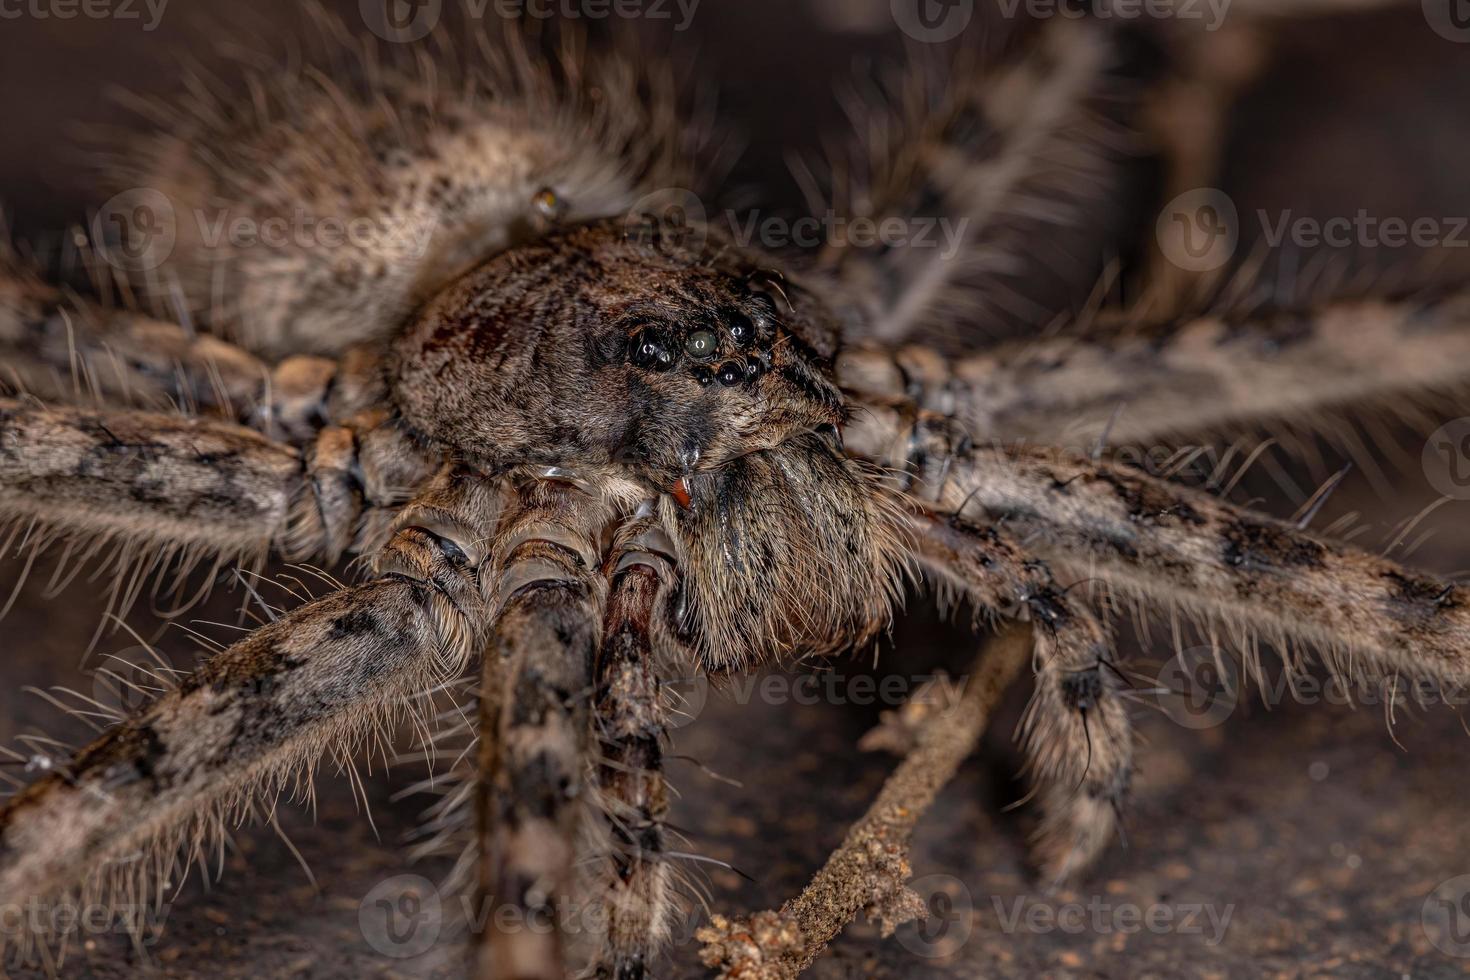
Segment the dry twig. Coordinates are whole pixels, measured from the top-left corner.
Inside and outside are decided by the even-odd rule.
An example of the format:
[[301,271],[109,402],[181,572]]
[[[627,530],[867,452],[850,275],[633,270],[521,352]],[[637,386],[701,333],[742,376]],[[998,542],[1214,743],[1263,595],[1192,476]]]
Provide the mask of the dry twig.
[[800,895],[777,912],[766,911],[733,921],[717,915],[697,935],[703,944],[701,959],[725,980],[791,980],[807,967],[842,929],[862,911],[882,922],[885,937],[899,925],[925,914],[925,904],[906,884],[911,872],[908,856],[913,827],[977,744],[998,701],[1030,657],[1031,633],[1023,623],[1003,632],[982,654],[960,700],[950,711],[932,718],[919,736],[915,747],[890,777],[865,815],[850,829],[844,841]]

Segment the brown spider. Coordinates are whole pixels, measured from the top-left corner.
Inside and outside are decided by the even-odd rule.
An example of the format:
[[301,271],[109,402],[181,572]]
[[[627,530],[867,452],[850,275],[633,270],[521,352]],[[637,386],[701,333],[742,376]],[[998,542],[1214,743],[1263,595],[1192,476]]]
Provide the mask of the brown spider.
[[[699,213],[698,185],[709,134],[683,121],[672,78],[623,49],[598,55],[571,41],[552,58],[514,36],[436,61],[332,34],[334,72],[255,80],[246,106],[197,98],[134,158],[133,185],[92,224],[97,252],[141,303],[132,307],[49,285],[13,258],[0,276],[0,364],[17,393],[0,401],[0,510],[27,560],[56,544],[76,563],[114,563],[113,606],[125,610],[147,576],[275,557],[330,566],[357,555],[368,577],[263,625],[8,800],[0,811],[0,897],[151,891],[230,822],[293,788],[322,754],[344,757],[472,671],[477,710],[462,809],[438,817],[464,849],[463,884],[534,919],[570,896],[607,914],[596,936],[489,927],[472,938],[472,971],[493,978],[640,977],[655,967],[675,909],[661,762],[669,707],[660,685],[691,669],[713,677],[862,646],[885,628],[908,569],[1028,630],[1007,629],[954,706],[889,735],[911,754],[808,891],[782,909],[703,929],[706,964],[734,977],[793,977],[860,911],[897,924],[922,912],[906,888],[908,834],[929,801],[974,746],[991,706],[1029,655],[1036,687],[1022,730],[1040,819],[1035,858],[1047,881],[1080,873],[1112,839],[1133,762],[1122,672],[1101,614],[1073,582],[1168,606],[1291,651],[1312,647],[1337,674],[1413,676],[1456,688],[1470,676],[1470,591],[1131,467],[1056,448],[1087,434],[1132,443],[1461,381],[1470,351],[1462,294],[1361,299],[1245,315],[1223,303],[1180,314],[1195,285],[1161,266],[1152,279],[1175,304],[1119,317],[1086,306],[1061,325],[1036,322],[1008,260],[1050,225],[1093,228],[1126,185],[1137,138],[1184,97],[1197,107],[1239,83],[1228,67],[1182,82],[1136,26],[1054,17],[980,65],[958,52],[863,111],[885,119],[830,176],[837,213],[916,231],[944,222],[958,250],[852,236],[798,258],[760,250]],[[1203,164],[1161,129],[1170,187],[1192,187]],[[981,330],[1017,320],[1034,331],[1025,341],[986,343]],[[304,220],[313,240],[269,237]]]

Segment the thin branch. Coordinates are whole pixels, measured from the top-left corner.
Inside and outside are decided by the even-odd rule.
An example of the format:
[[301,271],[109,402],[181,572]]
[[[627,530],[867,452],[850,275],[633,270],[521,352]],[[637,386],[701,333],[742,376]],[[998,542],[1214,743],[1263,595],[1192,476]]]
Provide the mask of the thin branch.
[[702,960],[725,980],[790,980],[811,964],[848,922],[863,912],[882,921],[885,936],[899,925],[925,914],[924,902],[905,885],[911,873],[908,855],[913,828],[980,739],[1000,698],[1029,660],[1032,643],[1029,627],[1018,623],[1002,632],[980,657],[963,694],[952,710],[933,718],[920,735],[915,748],[889,778],[866,814],[850,829],[844,841],[800,895],[777,912],[766,911],[735,921],[717,915],[697,935],[703,944]]

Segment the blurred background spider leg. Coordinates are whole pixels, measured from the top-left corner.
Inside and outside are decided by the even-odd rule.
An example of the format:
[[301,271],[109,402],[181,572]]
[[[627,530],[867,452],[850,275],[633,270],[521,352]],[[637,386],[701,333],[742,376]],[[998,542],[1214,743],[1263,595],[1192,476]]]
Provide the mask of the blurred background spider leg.
[[30,395],[49,402],[120,408],[175,409],[210,413],[241,420],[256,407],[268,385],[271,368],[251,354],[216,337],[130,310],[109,308],[49,284],[0,252],[0,391]]
[[607,858],[593,873],[602,877],[594,886],[608,915],[607,940],[591,973],[607,980],[639,980],[653,970],[655,960],[669,939],[675,905],[673,868],[666,853],[669,791],[663,772],[664,743],[667,737],[666,709],[660,678],[659,646],[670,640],[664,627],[674,568],[675,546],[652,515],[627,522],[620,530],[608,564],[612,584],[597,667],[593,719],[595,800],[605,823]]
[[1029,774],[1043,815],[1033,839],[1035,859],[1045,880],[1058,882],[1085,868],[1111,842],[1132,770],[1133,738],[1126,707],[1115,693],[1123,677],[1104,625],[1078,594],[1058,583],[1047,563],[1029,555],[1008,532],[994,525],[978,526],[957,515],[919,517],[914,546],[922,567],[939,582],[953,588],[987,612],[1029,618],[1035,639],[1035,690],[1021,727]]
[[215,846],[220,833],[286,789],[311,798],[311,765],[326,753],[346,768],[362,744],[383,737],[398,717],[421,710],[418,699],[463,669],[484,638],[488,607],[472,559],[490,535],[499,498],[479,480],[459,479],[451,509],[437,492],[431,530],[418,526],[415,508],[406,508],[394,538],[376,558],[374,580],[307,603],[217,654],[193,674],[0,807],[0,891],[12,898],[54,895],[78,888],[109,901],[154,901],[158,881],[181,881],[180,872]]
[[[1130,201],[1141,192],[1133,165],[1142,148],[1135,130],[1142,92],[1151,78],[1150,58],[1142,39],[1094,20],[1055,18],[1033,26],[1018,45],[992,58],[951,50],[947,66],[921,64],[895,90],[861,93],[849,110],[857,134],[850,158],[831,161],[826,194],[808,179],[813,208],[829,195],[838,214],[903,220],[917,231],[904,248],[860,247],[848,241],[837,241],[818,257],[818,266],[836,278],[855,333],[887,342],[909,339],[971,349],[1083,305],[1108,265],[1120,259]],[[920,226],[933,232],[920,239]]]
[[562,917],[580,911],[566,904],[574,897],[578,835],[583,827],[594,664],[600,641],[607,584],[602,571],[602,536],[611,514],[606,499],[568,481],[531,479],[518,484],[497,533],[488,573],[497,611],[483,665],[480,729],[479,858],[478,899],[485,920],[477,953],[479,976],[557,980],[566,975],[572,938],[585,932],[567,930]]

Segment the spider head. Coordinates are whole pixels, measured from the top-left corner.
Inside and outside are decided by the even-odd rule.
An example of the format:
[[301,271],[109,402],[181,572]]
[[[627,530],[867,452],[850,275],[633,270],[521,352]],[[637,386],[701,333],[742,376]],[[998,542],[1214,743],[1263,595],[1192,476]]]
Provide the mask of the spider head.
[[400,405],[411,423],[492,468],[525,465],[616,469],[662,492],[751,452],[772,448],[805,431],[834,431],[843,419],[843,401],[829,374],[837,339],[835,322],[821,301],[773,267],[769,258],[746,252],[712,230],[685,237],[640,234],[620,220],[576,226],[495,256],[433,300],[397,344],[396,387]]
[[835,318],[817,296],[774,267],[772,258],[742,249],[712,228],[684,236],[633,234],[623,221],[603,221],[570,228],[495,256],[433,300],[396,342],[392,374],[398,406],[409,423],[490,472],[530,466],[606,474],[660,496],[665,525],[678,543],[681,578],[674,628],[697,646],[707,665],[730,666],[744,661],[844,647],[864,639],[885,620],[898,561],[897,526],[873,475],[842,454],[837,430],[844,418],[844,402],[830,375],[838,338]]

